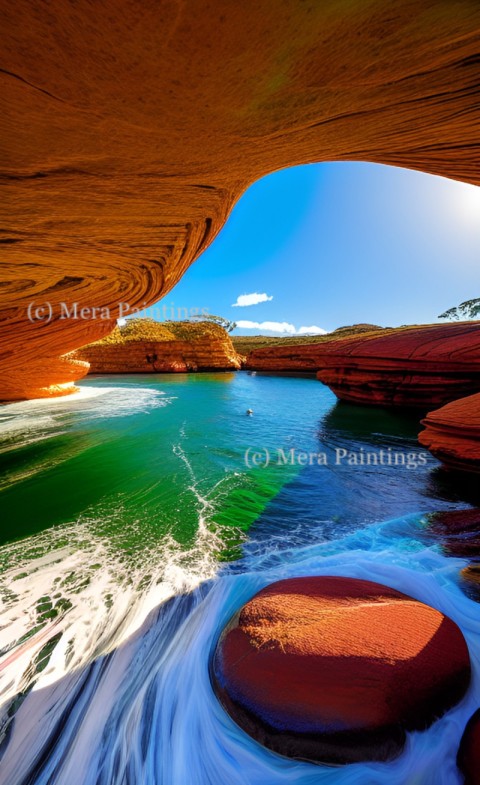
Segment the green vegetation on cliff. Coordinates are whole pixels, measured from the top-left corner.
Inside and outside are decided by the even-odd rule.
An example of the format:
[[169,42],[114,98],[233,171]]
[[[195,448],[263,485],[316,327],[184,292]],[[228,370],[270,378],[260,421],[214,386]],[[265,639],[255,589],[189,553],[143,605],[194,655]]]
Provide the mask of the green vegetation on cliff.
[[112,333],[95,343],[95,345],[118,344],[147,341],[152,342],[187,341],[195,341],[208,338],[224,340],[227,332],[217,324],[206,321],[191,322],[187,321],[173,321],[159,322],[149,318],[137,318],[135,319],[128,319],[124,325],[116,327]]
[[250,352],[260,348],[284,345],[294,346],[321,343],[334,339],[351,336],[363,333],[380,331],[388,328],[383,328],[376,325],[364,324],[359,324],[338,328],[330,333],[319,335],[269,336],[260,335],[250,336],[230,336],[234,347],[237,352],[242,355],[248,355]]

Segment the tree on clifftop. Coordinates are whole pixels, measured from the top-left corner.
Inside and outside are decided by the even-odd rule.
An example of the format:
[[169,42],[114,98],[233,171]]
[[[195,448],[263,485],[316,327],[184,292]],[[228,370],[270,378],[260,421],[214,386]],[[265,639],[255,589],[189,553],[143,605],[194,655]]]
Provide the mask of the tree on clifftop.
[[463,301],[460,305],[449,309],[442,313],[436,318],[455,320],[465,319],[466,320],[473,320],[480,316],[480,298]]

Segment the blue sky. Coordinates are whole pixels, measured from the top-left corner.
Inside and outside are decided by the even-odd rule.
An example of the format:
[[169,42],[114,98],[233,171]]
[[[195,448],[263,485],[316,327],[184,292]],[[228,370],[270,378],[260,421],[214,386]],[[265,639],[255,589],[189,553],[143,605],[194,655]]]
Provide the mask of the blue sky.
[[[259,327],[236,329],[236,334],[272,334],[314,327],[329,331],[343,325],[365,322],[388,326],[436,321],[438,314],[464,300],[480,296],[480,188],[409,170],[366,163],[326,163],[281,170],[252,185],[235,206],[225,228],[161,303],[156,318],[162,319],[162,312],[198,309],[250,324],[279,323],[284,327],[269,331]],[[232,307],[240,296],[256,293],[270,298],[254,305]]]

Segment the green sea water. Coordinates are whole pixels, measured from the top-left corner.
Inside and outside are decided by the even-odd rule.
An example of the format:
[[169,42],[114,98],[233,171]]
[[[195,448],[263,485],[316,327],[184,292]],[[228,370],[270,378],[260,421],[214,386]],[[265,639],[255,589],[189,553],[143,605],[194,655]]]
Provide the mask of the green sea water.
[[[95,532],[114,539],[117,547],[133,551],[145,548],[168,535],[187,548],[195,538],[200,521],[213,528],[222,528],[233,548],[272,497],[300,470],[290,465],[249,468],[244,460],[247,448],[314,447],[317,415],[333,405],[333,394],[313,379],[269,378],[244,374],[219,373],[211,374],[97,377],[82,383],[82,394],[64,399],[19,403],[4,407],[1,413],[1,468],[2,542],[11,542],[55,526],[87,519],[95,522]],[[248,408],[255,410],[253,416],[245,416]]]
[[[478,490],[449,477],[432,457],[414,466],[336,462],[336,452],[419,455],[417,415],[342,404],[316,379],[241,373],[91,377],[81,383],[79,393],[65,398],[9,404],[0,409],[0,759],[0,785],[123,785],[126,781],[146,785],[302,783],[323,782],[403,785],[414,780],[422,785],[460,785],[451,772],[462,727],[478,702],[478,687],[451,722],[439,723],[387,769],[345,767],[342,772],[272,755],[234,726],[217,702],[207,675],[212,646],[229,618],[261,587],[279,578],[313,574],[344,575],[383,582],[441,608],[457,622],[478,651],[478,607],[459,588],[460,563],[444,554],[423,513],[478,504]],[[304,462],[307,454],[326,456],[326,462]],[[292,452],[301,458],[292,462],[275,459]]]

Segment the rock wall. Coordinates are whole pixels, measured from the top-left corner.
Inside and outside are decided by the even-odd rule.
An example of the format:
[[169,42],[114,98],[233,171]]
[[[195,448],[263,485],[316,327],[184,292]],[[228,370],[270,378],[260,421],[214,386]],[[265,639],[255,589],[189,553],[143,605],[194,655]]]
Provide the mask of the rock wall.
[[[477,0],[400,0],[393,6],[381,0],[342,2],[246,0],[240,4],[193,0],[187,4],[146,0],[139,5],[124,0],[108,3],[26,0],[4,2],[0,64],[2,153],[0,171],[4,193],[1,205],[0,399],[31,397],[72,379],[72,366],[62,361],[66,374],[60,375],[57,357],[104,335],[114,324],[120,302],[143,308],[164,296],[221,229],[236,198],[256,179],[279,168],[316,161],[357,160],[404,166],[479,184],[479,74],[480,6]],[[90,309],[90,317],[63,318],[64,303]],[[102,324],[92,309],[109,309]]]
[[280,345],[274,345],[253,350],[247,355],[245,366],[246,370],[251,370],[273,372],[277,371],[302,372],[316,372],[319,367],[323,344],[319,343],[314,344]]
[[109,374],[180,372],[214,370],[239,370],[241,363],[228,338],[224,341],[217,341],[207,338],[193,342],[173,340],[169,342],[140,341],[136,342],[131,341],[122,345],[96,343],[75,352],[75,357],[90,363],[90,373]]
[[384,330],[336,339],[333,333],[328,339],[313,344],[273,346],[255,350],[248,355],[246,367],[253,370],[276,371],[317,371],[318,379],[328,385],[339,398],[354,403],[388,406],[407,406],[427,410],[432,407],[480,390],[480,322],[464,322]]
[[465,323],[402,328],[379,335],[371,334],[357,338],[347,338],[339,342],[326,343],[319,358],[318,379],[328,385],[340,399],[355,403],[417,408],[425,410],[480,390],[480,323]]

